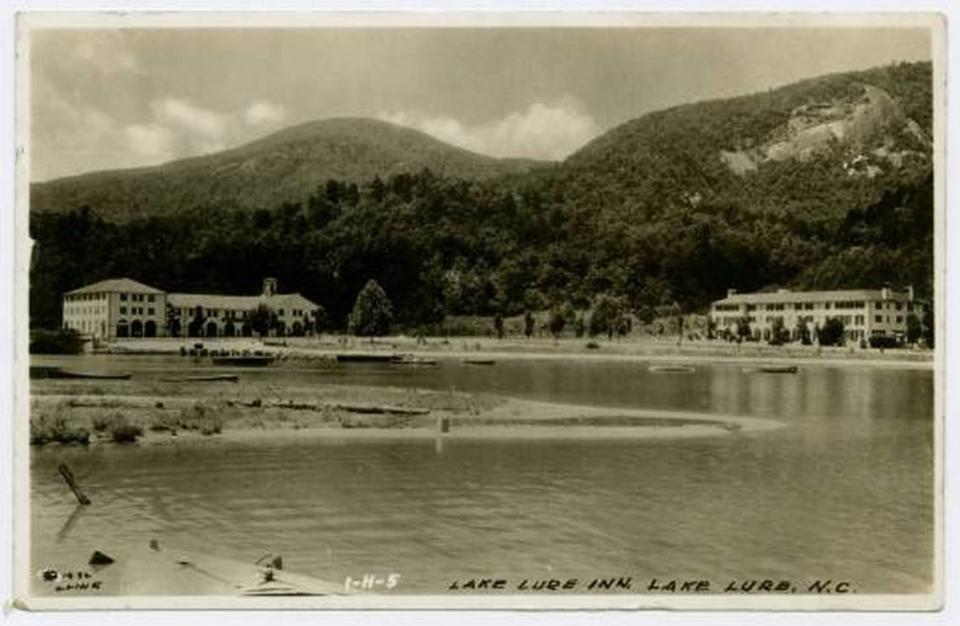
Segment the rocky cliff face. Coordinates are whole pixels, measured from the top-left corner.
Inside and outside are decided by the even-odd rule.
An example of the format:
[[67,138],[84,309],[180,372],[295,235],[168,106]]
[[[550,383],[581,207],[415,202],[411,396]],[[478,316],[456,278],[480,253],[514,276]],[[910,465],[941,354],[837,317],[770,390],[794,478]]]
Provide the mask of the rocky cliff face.
[[907,159],[924,159],[929,154],[930,140],[916,122],[905,115],[901,106],[889,93],[875,86],[865,84],[859,97],[838,99],[801,105],[793,109],[787,121],[772,132],[757,146],[753,140],[746,140],[737,150],[721,150],[719,156],[731,171],[739,175],[756,170],[762,162],[796,160],[805,163],[840,146],[844,156],[843,166],[851,176],[865,175],[871,177],[883,172],[885,168],[900,168]]

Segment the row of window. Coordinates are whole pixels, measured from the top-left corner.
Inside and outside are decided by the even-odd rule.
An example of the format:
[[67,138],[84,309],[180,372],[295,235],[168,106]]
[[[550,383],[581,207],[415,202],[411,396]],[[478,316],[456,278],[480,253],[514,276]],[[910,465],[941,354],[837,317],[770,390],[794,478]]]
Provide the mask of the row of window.
[[86,293],[82,294],[65,295],[64,299],[68,302],[76,302],[97,301],[106,299],[106,293]]
[[[866,315],[840,315],[835,317],[840,320],[846,325],[865,325]],[[874,317],[875,323],[880,324],[884,323],[891,324],[904,324],[904,316],[888,316],[876,315]],[[739,323],[740,316],[723,316],[718,320],[721,325],[733,325]],[[762,316],[762,321],[767,324],[773,323],[778,318],[782,323],[784,320],[782,316]],[[798,316],[795,322],[814,323],[814,316]],[[757,322],[757,316],[747,316],[747,320],[751,323]]]
[[[144,315],[144,307],[129,307],[129,313],[133,315]],[[146,309],[147,313],[146,314],[151,316],[155,314],[155,310],[154,307],[147,307]],[[128,307],[122,306],[119,309],[119,313],[124,316],[128,311]]]
[[[222,314],[224,319],[237,320],[246,319],[251,311],[246,310],[210,309],[204,309],[200,307],[205,317],[218,317]],[[192,317],[196,309],[194,308],[181,307],[179,310],[181,317]],[[309,314],[303,309],[291,309],[291,316],[296,317],[305,317]],[[279,309],[275,313],[282,318],[285,314],[285,309]]]
[[[837,302],[814,303],[769,303],[764,305],[746,304],[746,311],[752,311],[759,310],[774,311],[793,310],[813,310],[817,307],[821,307],[826,310],[834,309],[839,310],[862,309],[867,308],[870,303],[862,301],[835,301]],[[888,309],[900,311],[905,307],[908,312],[914,312],[914,303],[886,302]],[[740,311],[740,305],[718,304],[713,306],[715,311]],[[884,308],[884,302],[875,302],[874,307],[879,310]],[[917,304],[917,310],[921,309],[921,305]]]
[[120,300],[123,301],[135,301],[142,302],[146,300],[148,302],[155,302],[155,294],[134,294],[120,293]]

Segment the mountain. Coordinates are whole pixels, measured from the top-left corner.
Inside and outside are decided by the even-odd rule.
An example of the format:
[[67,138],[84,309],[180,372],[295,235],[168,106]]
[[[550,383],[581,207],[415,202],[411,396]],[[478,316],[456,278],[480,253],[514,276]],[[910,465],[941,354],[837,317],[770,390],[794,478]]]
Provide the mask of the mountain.
[[449,145],[421,132],[379,120],[360,118],[339,118],[311,122],[285,129],[248,144],[218,153],[170,162],[159,166],[91,173],[31,184],[31,210],[38,212],[71,210],[84,205],[92,206],[100,216],[114,220],[163,215],[197,207],[271,208],[287,201],[301,201],[328,179],[365,182],[375,177],[417,172],[426,168],[442,176],[476,179],[484,179],[505,174],[524,172],[543,164],[532,160],[491,158]]
[[[748,96],[689,104],[640,116],[600,136],[558,165],[498,161],[452,148],[416,132],[378,122],[343,120],[290,129],[233,151],[142,170],[96,174],[35,186],[35,206],[70,209],[86,202],[93,209],[31,214],[30,231],[38,246],[31,272],[31,324],[56,327],[60,322],[60,293],[98,280],[123,275],[171,291],[254,293],[265,275],[325,306],[331,327],[342,328],[360,288],[375,278],[393,302],[397,322],[406,328],[453,333],[436,325],[450,315],[516,315],[528,310],[582,311],[611,301],[647,320],[661,305],[677,303],[684,311],[701,311],[730,288],[751,291],[774,285],[798,289],[832,289],[914,285],[920,298],[933,296],[933,242],[932,75],[930,63],[913,63],[820,77]],[[257,207],[254,211],[221,211],[233,207]]]
[[553,178],[580,201],[588,198],[614,210],[627,206],[648,218],[694,203],[733,204],[758,213],[791,214],[807,219],[841,218],[847,210],[879,196],[887,185],[930,173],[932,166],[931,146],[933,111],[931,63],[903,63],[863,71],[839,73],[806,80],[762,93],[684,105],[641,116],[605,133],[568,158]]

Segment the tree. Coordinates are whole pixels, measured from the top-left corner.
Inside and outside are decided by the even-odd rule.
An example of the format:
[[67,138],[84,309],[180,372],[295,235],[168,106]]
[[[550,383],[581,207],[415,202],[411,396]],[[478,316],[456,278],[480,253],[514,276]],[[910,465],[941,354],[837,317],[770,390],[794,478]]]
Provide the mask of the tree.
[[274,311],[267,305],[262,303],[249,313],[248,320],[250,327],[253,331],[257,332],[259,336],[265,336],[269,334],[270,329],[274,327],[277,317]]
[[614,333],[626,328],[627,307],[624,299],[603,293],[596,297],[593,304],[593,311],[590,319],[589,332],[592,337],[605,332],[611,340]]
[[795,330],[796,338],[804,345],[810,345],[811,341],[810,332],[807,324],[805,320],[799,317]]
[[843,344],[845,326],[839,318],[828,318],[819,332],[819,341],[820,345],[829,346],[837,346]]
[[787,332],[784,325],[782,317],[775,317],[771,323],[771,331],[769,341],[769,345],[782,345],[784,342],[784,336]]
[[910,313],[906,319],[906,339],[908,343],[913,344],[917,342],[921,337],[923,330],[923,326],[919,318],[914,313]]
[[393,320],[393,306],[382,287],[375,280],[370,279],[356,297],[353,309],[349,316],[348,329],[354,335],[367,337],[382,336],[388,334]]
[[498,311],[494,318],[494,328],[498,339],[503,339],[504,333],[504,322],[503,317]]
[[749,339],[752,334],[750,323],[750,318],[748,315],[744,315],[737,318],[736,329],[737,337],[741,339]]
[[558,307],[553,307],[550,311],[548,322],[548,329],[555,338],[559,338],[566,326],[568,319],[573,315],[572,308],[566,304]]
[[524,330],[525,336],[529,339],[533,334],[535,325],[535,321],[533,316],[531,312],[527,310],[524,316]]
[[935,347],[935,324],[933,306],[932,302],[924,306],[923,327],[923,338],[927,347],[931,349]]

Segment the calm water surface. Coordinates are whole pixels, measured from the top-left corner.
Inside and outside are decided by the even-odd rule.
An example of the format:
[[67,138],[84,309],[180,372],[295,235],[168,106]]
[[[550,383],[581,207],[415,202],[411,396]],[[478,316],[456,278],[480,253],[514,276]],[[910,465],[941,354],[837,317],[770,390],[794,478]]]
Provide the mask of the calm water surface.
[[[933,376],[931,371],[848,367],[803,367],[798,375],[762,375],[738,365],[699,366],[694,374],[653,374],[645,364],[520,360],[473,368],[449,360],[432,369],[402,369],[373,365],[348,366],[332,371],[244,370],[244,377],[294,384],[374,384],[497,393],[514,397],[604,406],[654,408],[740,414],[781,420],[788,426],[774,431],[703,439],[596,441],[448,441],[440,453],[429,441],[378,440],[344,441],[314,439],[165,447],[44,448],[32,451],[32,557],[37,568],[53,560],[86,559],[94,548],[142,545],[151,537],[182,547],[251,562],[266,551],[282,553],[288,569],[337,581],[351,575],[400,573],[400,592],[441,592],[452,580],[480,576],[526,578],[618,576],[676,578],[847,578],[866,594],[923,591],[930,585],[933,549]],[[85,369],[118,369],[156,377],[198,366],[174,357],[82,358],[69,362]],[[95,503],[63,527],[76,508],[55,468],[66,459]]]

